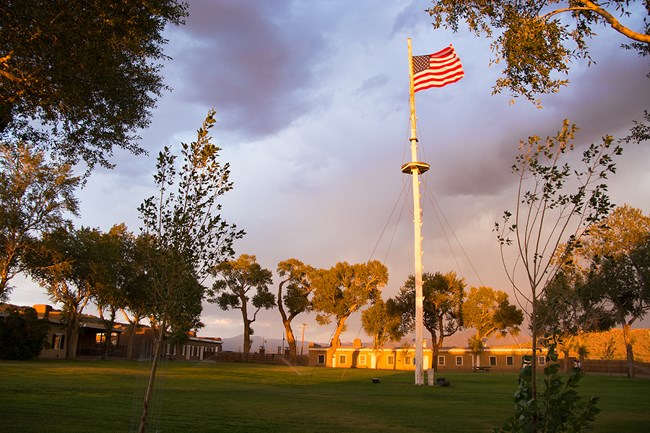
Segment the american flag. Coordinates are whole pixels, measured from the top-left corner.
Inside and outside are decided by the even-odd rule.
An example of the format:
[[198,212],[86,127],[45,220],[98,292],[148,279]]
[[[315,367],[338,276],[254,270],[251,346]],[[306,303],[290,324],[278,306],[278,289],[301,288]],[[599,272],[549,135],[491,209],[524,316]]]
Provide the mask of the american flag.
[[465,75],[460,60],[452,45],[448,47],[435,53],[428,55],[412,56],[413,68],[414,93],[416,92],[434,87],[442,87],[448,84],[457,82]]

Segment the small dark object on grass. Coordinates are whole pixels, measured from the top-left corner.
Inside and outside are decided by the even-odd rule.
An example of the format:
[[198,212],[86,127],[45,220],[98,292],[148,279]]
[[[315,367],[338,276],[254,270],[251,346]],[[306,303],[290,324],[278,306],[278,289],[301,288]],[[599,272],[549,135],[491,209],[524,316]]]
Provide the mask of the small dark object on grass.
[[438,378],[437,381],[437,386],[448,387],[450,384],[451,383],[444,378]]
[[376,378],[372,378],[372,383],[380,383],[380,379],[375,377]]

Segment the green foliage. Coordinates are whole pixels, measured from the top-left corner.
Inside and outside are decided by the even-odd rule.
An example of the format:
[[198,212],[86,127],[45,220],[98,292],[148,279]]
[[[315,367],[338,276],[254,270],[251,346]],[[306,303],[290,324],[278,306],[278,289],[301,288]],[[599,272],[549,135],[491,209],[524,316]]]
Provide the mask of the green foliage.
[[624,339],[627,347],[628,375],[634,378],[633,357],[633,349],[628,329],[634,322],[643,318],[650,310],[650,217],[645,215],[638,209],[622,206],[615,209],[602,225],[591,231],[584,243],[584,247],[578,254],[590,262],[586,284],[592,300],[605,312],[610,321],[620,324],[624,332]]
[[116,146],[137,154],[145,152],[137,143],[136,130],[147,127],[157,97],[165,88],[162,82],[160,61],[167,59],[162,49],[166,41],[163,32],[167,24],[180,24],[187,13],[187,4],[173,0],[138,1],[134,0],[68,0],[60,3],[47,0],[1,2],[0,10],[0,133],[48,144],[52,152],[73,163],[83,159],[91,169],[96,164],[110,166],[108,159]]
[[[533,346],[535,350],[540,332],[540,325],[536,321],[538,304],[563,264],[567,263],[587,232],[604,218],[613,207],[608,195],[607,177],[617,171],[614,159],[622,153],[622,148],[609,136],[603,138],[601,143],[589,145],[582,153],[580,164],[571,159],[576,128],[565,119],[562,129],[554,136],[542,140],[535,135],[520,143],[520,151],[511,170],[520,178],[515,211],[504,211],[501,223],[494,223],[505,269],[518,298],[528,305],[524,308],[531,320]],[[510,246],[515,246],[517,259],[509,266],[505,250]],[[533,397],[536,389],[536,358],[533,358]]]
[[70,223],[66,216],[78,214],[78,203],[74,193],[80,182],[80,178],[73,176],[71,165],[46,162],[45,153],[21,142],[13,144],[5,143],[0,144],[0,301],[6,300],[12,288],[8,283],[17,273],[27,271],[27,266],[24,257],[34,246],[41,234],[63,227],[68,227]]
[[82,228],[73,230],[59,229],[50,233],[44,234],[37,245],[26,258],[28,264],[30,276],[44,288],[52,301],[61,305],[66,328],[66,360],[76,355],[76,340],[78,333],[81,314],[92,297],[96,282],[95,275],[95,269],[101,249],[100,241],[102,234],[98,229]]
[[148,303],[156,325],[166,331],[168,327],[175,333],[182,334],[200,325],[199,318],[205,289],[201,284],[213,267],[233,256],[233,242],[245,233],[222,219],[218,199],[232,188],[229,163],[221,164],[218,158],[220,149],[210,142],[209,131],[216,123],[214,110],[210,110],[197,135],[197,140],[190,144],[182,143],[182,164],[179,170],[176,165],[176,157],[167,146],[159,155],[154,180],[160,195],[147,198],[138,209],[144,224],[143,257],[147,266],[144,270],[150,283]]
[[314,292],[312,303],[313,310],[317,312],[316,320],[321,325],[329,324],[335,318],[336,328],[333,334],[332,343],[332,349],[337,347],[340,334],[345,328],[345,322],[350,315],[359,310],[369,302],[374,302],[380,299],[380,290],[388,283],[388,270],[381,262],[374,260],[366,263],[352,264],[345,262],[340,262],[330,269],[319,269],[311,274],[311,286]]
[[[465,297],[465,283],[463,279],[457,277],[454,271],[445,274],[439,273],[423,273],[423,302],[424,326],[431,334],[433,342],[434,354],[432,361],[434,369],[437,365],[437,350],[442,346],[445,337],[451,336],[463,327],[463,319],[462,308]],[[401,312],[402,322],[401,332],[406,333],[411,332],[415,326],[415,276],[410,275],[394,300],[396,308]]]
[[[278,263],[277,272],[282,279],[279,284],[276,301],[277,306],[281,316],[290,352],[291,359],[295,361],[297,354],[297,346],[291,323],[300,313],[311,311],[311,305],[310,295],[312,291],[309,279],[310,274],[314,272],[314,268],[305,264],[299,260],[291,258]],[[286,286],[286,292],[283,290]]]
[[[314,272],[314,268],[296,259],[289,259],[279,263],[277,269],[278,274],[282,279],[278,288],[278,297],[276,301],[284,320],[285,319],[292,319],[299,314],[310,310],[311,304],[309,297],[312,291],[309,280],[310,273]],[[283,290],[286,286],[286,292]],[[286,307],[286,312],[283,308]]]
[[482,339],[490,336],[497,332],[501,337],[509,333],[516,335],[519,331],[519,327],[523,322],[523,312],[514,305],[510,304],[508,296],[505,292],[482,286],[480,288],[472,287],[462,306],[463,324],[464,328],[474,328],[476,333],[472,340],[474,345],[481,343],[478,347],[482,350]]
[[[217,303],[222,310],[237,309],[241,310],[244,327],[244,342],[243,346],[245,357],[250,351],[250,336],[254,334],[251,326],[256,320],[257,314],[262,308],[269,309],[275,306],[275,297],[269,290],[269,286],[272,282],[272,271],[261,267],[257,262],[254,255],[241,254],[237,259],[220,263],[209,271],[219,279],[215,281],[209,292],[209,301]],[[249,302],[252,308],[252,317],[249,313]]]
[[509,432],[518,433],[573,433],[590,431],[596,416],[600,411],[596,406],[599,397],[590,397],[585,401],[577,392],[578,385],[583,375],[579,369],[574,369],[565,380],[559,373],[560,366],[557,362],[558,356],[555,350],[558,342],[555,340],[548,346],[547,365],[544,370],[544,384],[542,393],[536,398],[532,391],[532,369],[531,356],[525,358],[526,365],[522,368],[519,377],[519,387],[514,397],[515,405],[515,416],[507,420],[503,428],[494,430],[495,433]]
[[48,334],[49,326],[45,320],[39,320],[36,311],[32,308],[20,308],[8,305],[4,305],[0,317],[0,360],[27,360],[32,359],[38,356],[43,348]]
[[593,294],[585,284],[585,275],[575,267],[566,263],[556,274],[547,286],[543,296],[537,304],[535,322],[542,333],[560,335],[565,339],[582,332],[594,332],[608,330],[613,324],[602,307],[593,298]]
[[401,312],[394,301],[385,302],[380,298],[370,307],[362,312],[361,321],[363,330],[373,338],[373,349],[381,349],[387,341],[399,341],[404,335],[401,329]]
[[179,170],[176,166],[176,157],[167,146],[159,153],[154,180],[160,195],[147,198],[138,209],[144,225],[142,249],[145,266],[142,270],[147,276],[140,281],[150,284],[147,289],[148,298],[145,305],[152,324],[157,330],[154,353],[138,431],[144,433],[147,425],[149,401],[152,395],[157,366],[164,339],[168,336],[175,340],[181,339],[188,331],[201,327],[200,316],[206,288],[202,284],[213,268],[234,255],[233,242],[245,234],[222,219],[220,214],[221,204],[218,199],[232,188],[232,183],[229,179],[229,164],[221,164],[219,160],[219,148],[211,142],[209,131],[215,124],[215,110],[210,110],[197,134],[197,140],[189,144],[181,143],[182,164]]
[[[383,433],[486,433],[512,414],[512,388],[518,377],[512,373],[488,374],[446,372],[444,377],[451,381],[451,387],[413,387],[413,372],[369,369],[340,369],[237,363],[189,362],[175,361],[165,363],[160,367],[161,385],[156,404],[152,404],[152,430],[173,433],[200,431],[204,433],[239,433],[264,432],[303,433],[307,430],[316,433],[334,432]],[[4,432],[42,432],[45,419],[48,433],[87,433],[91,425],[93,433],[127,432],[133,429],[133,399],[141,396],[142,388],[137,385],[143,374],[143,362],[54,361],[38,360],[30,362],[0,362],[0,393],[3,397],[1,408]],[[603,393],[598,405],[602,410],[593,426],[593,433],[619,432],[646,433],[650,417],[650,380],[630,381],[623,377],[604,375],[587,375],[580,380],[581,393]],[[372,384],[371,377],[380,377],[381,384]]]
[[[453,0],[432,0],[433,6],[426,11],[434,18],[433,24],[435,28],[449,28],[455,32],[459,29],[460,24],[464,22],[472,33],[495,40],[490,47],[495,55],[491,63],[505,63],[503,77],[498,79],[492,93],[499,93],[507,88],[515,96],[523,96],[538,103],[537,95],[557,92],[568,83],[566,76],[573,61],[584,58],[590,62],[588,40],[596,35],[595,26],[608,25],[633,43],[622,46],[647,54],[650,47],[649,25],[650,5],[641,1],[604,1],[596,2],[581,0],[539,2],[538,0],[504,0],[500,1],[474,0],[467,1]],[[634,30],[620,23],[614,14],[627,18],[643,7],[646,11],[643,22],[645,29]]]

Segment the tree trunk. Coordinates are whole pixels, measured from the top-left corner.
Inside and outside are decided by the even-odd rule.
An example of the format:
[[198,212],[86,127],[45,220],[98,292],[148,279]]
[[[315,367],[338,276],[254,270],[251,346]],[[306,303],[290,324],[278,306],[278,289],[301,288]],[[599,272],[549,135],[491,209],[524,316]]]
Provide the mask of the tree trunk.
[[[531,370],[530,375],[530,395],[533,400],[537,400],[537,325],[534,323],[536,319],[533,319],[532,333],[533,342],[531,350],[532,352],[532,358],[530,361],[530,366]],[[536,419],[532,421],[536,423]]]
[[131,323],[128,327],[128,340],[126,354],[126,359],[130,361],[133,357],[134,339],[134,337],[136,332],[137,324],[135,323]]
[[115,320],[116,310],[112,308],[110,318],[109,320],[104,320],[105,332],[105,337],[104,344],[102,350],[101,359],[105,360],[109,354],[112,343],[112,335],[114,327]]
[[345,325],[345,321],[347,317],[346,318],[342,318],[337,322],[337,326],[332,339],[330,349],[328,349],[327,354],[326,366],[332,366],[332,358],[336,353],[336,351],[340,345],[340,336]]
[[159,336],[155,337],[155,348],[151,367],[150,371],[148,384],[146,390],[143,403],[143,406],[138,433],[146,433],[149,405],[153,391],[154,382],[159,358],[161,351],[163,339],[163,327],[161,327]]
[[6,302],[8,296],[7,289],[9,278],[9,273],[8,275],[9,268],[13,258],[10,253],[10,256],[6,256],[3,265],[4,265],[0,271],[0,301],[5,300]]
[[68,360],[76,358],[79,334],[79,330],[78,319],[74,318],[68,323],[66,327],[66,336],[67,342],[65,354],[65,359]]
[[247,300],[244,296],[240,298],[241,306],[241,311],[244,325],[243,346],[243,353],[244,361],[247,362],[249,356],[251,345],[250,337],[251,333],[250,331],[251,327],[251,320],[249,320],[247,313]]
[[433,353],[432,356],[433,358],[431,364],[433,369],[437,371],[438,367],[438,357],[444,341],[444,334],[441,332],[439,336],[436,340],[436,333],[431,331],[432,337],[432,349]]
[[432,353],[431,368],[435,370],[436,372],[438,369],[438,362],[439,350],[436,344],[434,344],[432,349]]
[[[425,328],[429,331],[432,337],[432,353],[431,368],[437,371],[438,367],[438,356],[443,343],[445,337],[444,332],[440,331],[439,338],[436,328],[428,328],[425,323]],[[443,329],[443,317],[438,315],[437,320],[439,329]]]
[[250,335],[250,323],[248,319],[244,317],[244,322],[243,349],[244,361],[247,362],[248,360],[249,355],[251,346]]
[[127,328],[128,341],[127,345],[126,356],[127,361],[133,359],[134,341],[134,337],[138,328],[140,320],[142,316],[136,313],[133,314],[133,320],[128,316],[124,309],[121,309],[122,313],[129,324]]
[[563,372],[568,374],[571,370],[570,361],[570,352],[569,348],[563,348],[562,351],[564,355],[563,366]]
[[635,378],[634,365],[634,361],[633,348],[630,333],[630,325],[626,323],[623,323],[623,334],[626,351],[627,369],[627,378]]
[[277,297],[277,303],[278,309],[280,313],[285,330],[287,341],[289,346],[290,360],[291,362],[295,362],[297,358],[297,351],[295,337],[291,325],[291,320],[296,316],[288,317],[282,304],[282,298],[283,282],[279,286]]
[[71,328],[68,324],[68,326],[66,326],[65,335],[65,360],[67,360],[71,359],[71,348],[73,344],[72,339],[72,335],[73,333]]
[[297,358],[297,350],[295,337],[289,320],[283,320],[283,324],[285,329],[286,338],[289,346],[290,358],[291,362],[295,362]]

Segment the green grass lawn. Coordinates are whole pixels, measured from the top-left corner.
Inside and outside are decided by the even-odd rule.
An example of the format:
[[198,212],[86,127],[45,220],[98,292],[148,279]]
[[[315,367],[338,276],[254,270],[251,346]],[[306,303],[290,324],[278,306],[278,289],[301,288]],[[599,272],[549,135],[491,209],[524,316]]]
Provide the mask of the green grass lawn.
[[[451,381],[451,387],[415,387],[412,372],[399,372],[256,365],[236,363],[190,363],[164,362],[159,370],[149,424],[152,432],[490,432],[513,413],[513,396],[518,378],[512,373],[445,373],[444,377]],[[116,433],[136,430],[149,364],[136,362],[66,361],[34,361],[30,362],[0,362],[0,429],[4,432],[99,432]],[[584,377],[580,389],[582,395],[600,395],[599,413],[594,432],[646,433],[650,424],[650,381],[646,379],[630,380],[624,377],[591,376]],[[381,384],[372,384],[371,377],[380,377]]]

